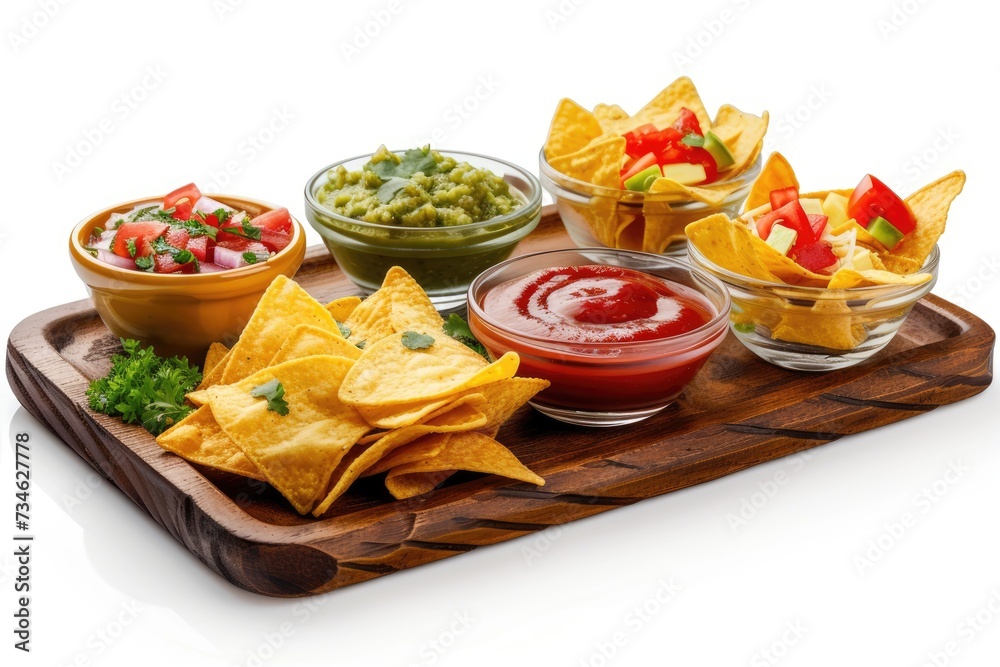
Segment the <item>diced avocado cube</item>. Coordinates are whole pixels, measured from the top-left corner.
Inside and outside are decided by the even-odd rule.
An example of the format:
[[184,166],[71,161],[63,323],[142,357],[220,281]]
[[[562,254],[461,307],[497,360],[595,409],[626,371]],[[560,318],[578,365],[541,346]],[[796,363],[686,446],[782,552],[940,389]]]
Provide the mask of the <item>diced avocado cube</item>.
[[871,270],[875,268],[871,259],[871,252],[865,248],[856,248],[851,261],[853,269],[858,271]]
[[700,183],[704,181],[706,177],[706,173],[703,165],[699,164],[681,163],[662,165],[662,176],[684,185],[692,185]]
[[635,174],[626,180],[624,184],[626,189],[634,191],[647,191],[654,180],[662,175],[658,165],[653,165]]
[[869,233],[885,246],[886,249],[891,250],[903,239],[904,234],[883,217],[879,216],[870,222],[867,229]]
[[822,201],[816,198],[800,198],[799,202],[806,214],[821,215],[827,215],[824,210]]
[[731,152],[722,140],[711,131],[707,131],[704,136],[704,140],[703,147],[712,155],[715,160],[719,170],[723,170],[735,164],[735,160]]
[[832,228],[836,229],[849,220],[848,207],[849,199],[841,194],[830,192],[822,203],[822,213],[828,216],[828,221]]
[[789,228],[779,224],[774,224],[771,229],[767,239],[766,243],[783,255],[787,255],[797,239],[797,232]]

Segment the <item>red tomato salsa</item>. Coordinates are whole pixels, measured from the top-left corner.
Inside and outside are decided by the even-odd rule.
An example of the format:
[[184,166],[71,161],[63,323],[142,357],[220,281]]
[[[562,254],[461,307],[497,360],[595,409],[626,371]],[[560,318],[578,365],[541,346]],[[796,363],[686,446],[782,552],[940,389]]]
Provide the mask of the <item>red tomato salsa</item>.
[[112,214],[104,228],[95,227],[86,249],[99,260],[119,268],[154,273],[206,273],[247,266],[265,261],[289,245],[292,231],[292,220],[287,208],[275,209],[253,217],[202,194],[192,182],[166,195],[162,202],[151,202],[139,205],[129,212]]
[[581,265],[545,269],[496,286],[484,295],[480,306],[487,317],[518,335],[507,336],[495,328],[470,319],[476,337],[494,353],[514,350],[521,356],[520,376],[548,378],[552,385],[535,399],[546,404],[586,410],[629,410],[657,404],[677,396],[701,367],[716,344],[704,346],[695,341],[673,346],[669,341],[707,325],[717,314],[712,305],[693,288],[627,268],[599,265]]

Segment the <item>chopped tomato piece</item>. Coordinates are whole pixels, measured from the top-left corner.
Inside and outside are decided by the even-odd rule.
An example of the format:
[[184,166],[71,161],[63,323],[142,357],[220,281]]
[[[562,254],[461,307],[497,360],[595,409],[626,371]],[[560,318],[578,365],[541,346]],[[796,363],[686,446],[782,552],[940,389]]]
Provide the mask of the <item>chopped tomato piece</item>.
[[186,248],[190,238],[189,234],[185,229],[179,228],[171,228],[166,235],[166,242],[175,248],[182,249]]
[[852,193],[848,205],[848,214],[866,229],[870,221],[877,217],[883,217],[905,235],[913,231],[916,226],[915,219],[907,204],[887,186],[869,173],[862,180]]
[[292,220],[289,212],[287,208],[281,207],[264,213],[255,217],[251,220],[251,224],[256,227],[263,229],[268,229],[274,231],[287,233],[291,230],[292,224]]
[[686,107],[682,107],[678,118],[674,123],[672,127],[683,135],[693,133],[701,136],[703,133],[696,115]]
[[680,142],[684,134],[673,128],[666,128],[658,131],[654,125],[646,124],[625,134],[626,144],[626,154],[634,158],[639,158],[650,152],[658,154],[672,144]]
[[204,220],[205,224],[213,227],[218,228],[220,225],[218,217],[213,213],[211,213],[204,216]]
[[809,244],[815,241],[812,228],[809,223],[808,217],[797,199],[775,210],[763,215],[756,221],[758,233],[761,238],[766,240],[773,225],[778,223],[797,232],[797,237],[793,249]]
[[792,256],[795,262],[804,268],[817,273],[835,264],[838,260],[837,256],[833,253],[831,245],[826,242],[821,241],[807,244],[793,250]]
[[216,240],[219,247],[235,250],[246,250],[254,242],[253,240],[220,231],[217,236]]
[[198,237],[189,239],[186,248],[196,257],[199,262],[203,262],[207,261],[209,237],[205,236]]
[[791,187],[776,189],[771,191],[769,197],[772,210],[775,210],[794,200],[799,199],[797,187],[792,186]]
[[288,246],[291,240],[288,234],[276,232],[262,227],[260,242],[266,246],[272,252],[278,252]]
[[175,209],[172,215],[173,218],[178,220],[185,221],[190,220],[193,209],[193,203],[188,200],[184,200],[176,204]]
[[148,242],[161,236],[169,229],[169,225],[160,222],[146,221],[144,222],[129,222],[121,224],[117,230],[112,250],[117,255],[128,258],[133,258],[128,249],[128,240],[133,239],[136,245],[136,256],[147,256]]
[[192,182],[171,192],[164,197],[163,208],[168,209],[175,207],[182,199],[187,199],[192,206],[202,197],[201,193],[197,186]]

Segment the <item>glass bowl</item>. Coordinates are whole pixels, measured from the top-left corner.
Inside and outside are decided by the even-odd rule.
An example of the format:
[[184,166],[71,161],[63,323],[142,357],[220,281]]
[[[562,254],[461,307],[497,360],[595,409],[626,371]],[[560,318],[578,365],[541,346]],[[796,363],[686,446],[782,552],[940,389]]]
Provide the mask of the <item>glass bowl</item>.
[[350,171],[360,170],[371,158],[370,154],[338,162],[323,168],[310,178],[305,187],[306,217],[319,234],[342,271],[366,294],[373,293],[380,286],[387,271],[393,266],[401,266],[421,285],[439,310],[454,310],[464,305],[469,284],[478,274],[510,256],[517,243],[539,225],[541,214],[541,187],[534,175],[511,163],[472,153],[442,150],[441,154],[492,172],[510,184],[511,192],[522,200],[522,206],[512,213],[481,222],[447,227],[405,227],[365,222],[345,217],[330,211],[319,203],[316,194],[326,181],[328,172],[342,165]]
[[829,371],[852,366],[867,360],[888,344],[899,330],[915,303],[930,292],[937,280],[940,253],[936,245],[920,271],[932,274],[932,279],[920,285],[881,285],[840,289],[798,286],[757,280],[731,272],[711,262],[694,245],[689,245],[688,252],[691,263],[712,274],[726,284],[732,297],[731,328],[738,339],[751,351],[763,360],[784,368],[806,371]]
[[[726,335],[730,298],[723,284],[705,272],[677,259],[631,251],[597,248],[540,252],[511,259],[485,271],[469,287],[469,324],[473,333],[495,358],[512,349],[520,355],[519,376],[546,378],[552,385],[535,396],[531,403],[540,412],[561,421],[586,426],[615,426],[636,422],[654,415],[674,402]],[[526,334],[487,314],[482,306],[486,294],[495,287],[545,268],[580,265],[599,265],[624,267],[679,283],[683,292],[702,303],[714,315],[702,326],[684,334],[652,340],[619,342],[570,342]]]
[[692,200],[679,200],[676,195],[668,193],[648,193],[602,187],[572,178],[553,169],[546,160],[543,149],[539,155],[540,181],[553,199],[569,236],[578,247],[609,247],[680,256],[684,255],[686,244],[684,228],[687,224],[720,212],[735,218],[749,193],[751,185],[760,172],[762,161],[759,155],[749,168],[734,178],[710,184],[705,188],[722,187],[735,188],[719,206]]
[[[278,275],[293,276],[304,259],[306,244],[305,230],[294,217],[290,244],[266,261],[244,267],[209,273],[177,274],[160,274],[119,268],[99,260],[85,250],[94,228],[105,225],[112,213],[126,213],[141,203],[161,203],[163,196],[128,201],[106,208],[88,216],[75,227],[69,238],[70,259],[77,274],[86,285],[96,310],[109,330],[118,337],[140,340],[145,345],[151,345],[160,356],[180,355],[200,364],[210,344],[219,341],[228,345],[236,341],[265,290]],[[275,205],[242,197],[212,194],[212,198],[253,216],[274,209]]]

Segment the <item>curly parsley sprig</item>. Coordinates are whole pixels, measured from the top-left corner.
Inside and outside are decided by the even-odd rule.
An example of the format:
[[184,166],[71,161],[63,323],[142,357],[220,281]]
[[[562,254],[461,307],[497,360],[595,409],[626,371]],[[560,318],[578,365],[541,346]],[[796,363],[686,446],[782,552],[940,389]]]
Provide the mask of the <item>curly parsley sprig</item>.
[[86,392],[91,409],[108,415],[119,416],[127,423],[137,423],[156,436],[188,415],[194,409],[185,403],[184,395],[191,391],[201,382],[202,376],[197,366],[190,365],[186,358],[162,358],[156,355],[152,348],[142,348],[138,340],[121,339],[125,354],[114,355],[111,360],[112,368],[107,376],[93,381]]

